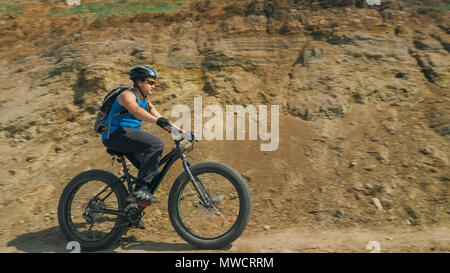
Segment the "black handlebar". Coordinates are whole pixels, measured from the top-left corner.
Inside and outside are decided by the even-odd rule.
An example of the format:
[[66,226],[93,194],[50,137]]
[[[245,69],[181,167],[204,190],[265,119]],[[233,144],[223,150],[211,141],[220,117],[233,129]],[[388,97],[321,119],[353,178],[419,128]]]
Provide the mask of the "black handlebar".
[[179,138],[173,140],[177,143],[181,142],[183,140],[187,140],[192,143],[193,142],[195,141],[198,142],[198,140],[194,132],[190,131],[184,132],[184,133],[173,128],[172,129],[171,133],[176,136],[179,136]]

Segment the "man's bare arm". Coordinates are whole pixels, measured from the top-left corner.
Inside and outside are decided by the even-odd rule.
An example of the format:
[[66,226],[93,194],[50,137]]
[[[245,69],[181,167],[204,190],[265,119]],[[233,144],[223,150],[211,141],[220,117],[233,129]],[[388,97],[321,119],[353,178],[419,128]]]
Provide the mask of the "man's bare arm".
[[[119,96],[118,100],[119,104],[125,107],[132,115],[141,120],[149,122],[154,123],[158,120],[158,118],[162,117],[160,114],[152,104],[150,104],[152,107],[150,113],[144,109],[139,106],[136,101],[136,97],[134,93],[128,91],[125,91]],[[178,131],[185,132],[177,126],[172,124],[173,128],[180,130]],[[168,126],[163,129],[170,132],[172,127]]]
[[156,123],[156,122],[159,117],[155,117],[155,116],[139,106],[136,101],[136,97],[133,93],[128,91],[124,91],[119,97],[118,100],[119,104],[125,107],[132,115],[141,120],[144,121],[152,123]]

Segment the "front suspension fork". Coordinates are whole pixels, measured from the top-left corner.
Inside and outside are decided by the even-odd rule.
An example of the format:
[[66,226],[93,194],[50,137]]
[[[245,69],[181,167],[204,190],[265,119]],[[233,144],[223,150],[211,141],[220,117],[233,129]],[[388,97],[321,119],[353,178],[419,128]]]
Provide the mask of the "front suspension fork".
[[197,193],[198,197],[203,205],[207,207],[211,206],[212,203],[204,186],[200,179],[198,177],[194,177],[190,169],[190,164],[187,160],[185,155],[183,153],[181,156],[183,166]]

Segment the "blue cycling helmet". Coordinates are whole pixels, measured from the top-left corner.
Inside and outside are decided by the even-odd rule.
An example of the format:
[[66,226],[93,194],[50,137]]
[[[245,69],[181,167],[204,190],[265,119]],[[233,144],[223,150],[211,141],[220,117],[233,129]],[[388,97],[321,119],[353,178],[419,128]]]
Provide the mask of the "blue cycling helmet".
[[147,77],[154,77],[155,79],[157,78],[157,74],[156,73],[151,67],[147,66],[138,66],[136,67],[135,67],[130,70],[130,79],[134,81],[137,79],[142,80],[140,79],[144,79]]

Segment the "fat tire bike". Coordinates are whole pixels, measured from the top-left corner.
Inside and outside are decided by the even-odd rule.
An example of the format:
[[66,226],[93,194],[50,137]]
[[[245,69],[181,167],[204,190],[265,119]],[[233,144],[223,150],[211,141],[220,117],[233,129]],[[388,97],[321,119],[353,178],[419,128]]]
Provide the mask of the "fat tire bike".
[[[186,153],[193,150],[196,141],[194,133],[189,132],[181,134],[174,138],[175,148],[162,158],[159,165],[160,171],[148,188],[152,195],[156,191],[170,168],[176,160],[181,159],[184,170],[175,180],[170,191],[168,201],[168,212],[172,226],[181,238],[196,248],[205,249],[219,249],[227,247],[241,235],[247,226],[251,212],[251,196],[248,186],[239,173],[229,166],[218,162],[204,162],[192,165],[187,160]],[[115,243],[131,228],[136,228],[144,214],[144,210],[150,203],[140,202],[132,198],[137,178],[130,174],[124,154],[107,149],[113,160],[121,163],[124,175],[119,177],[107,171],[95,169],[82,172],[72,179],[65,187],[59,200],[58,209],[58,221],[62,232],[68,241],[77,241],[83,251],[96,251],[110,247]]]

